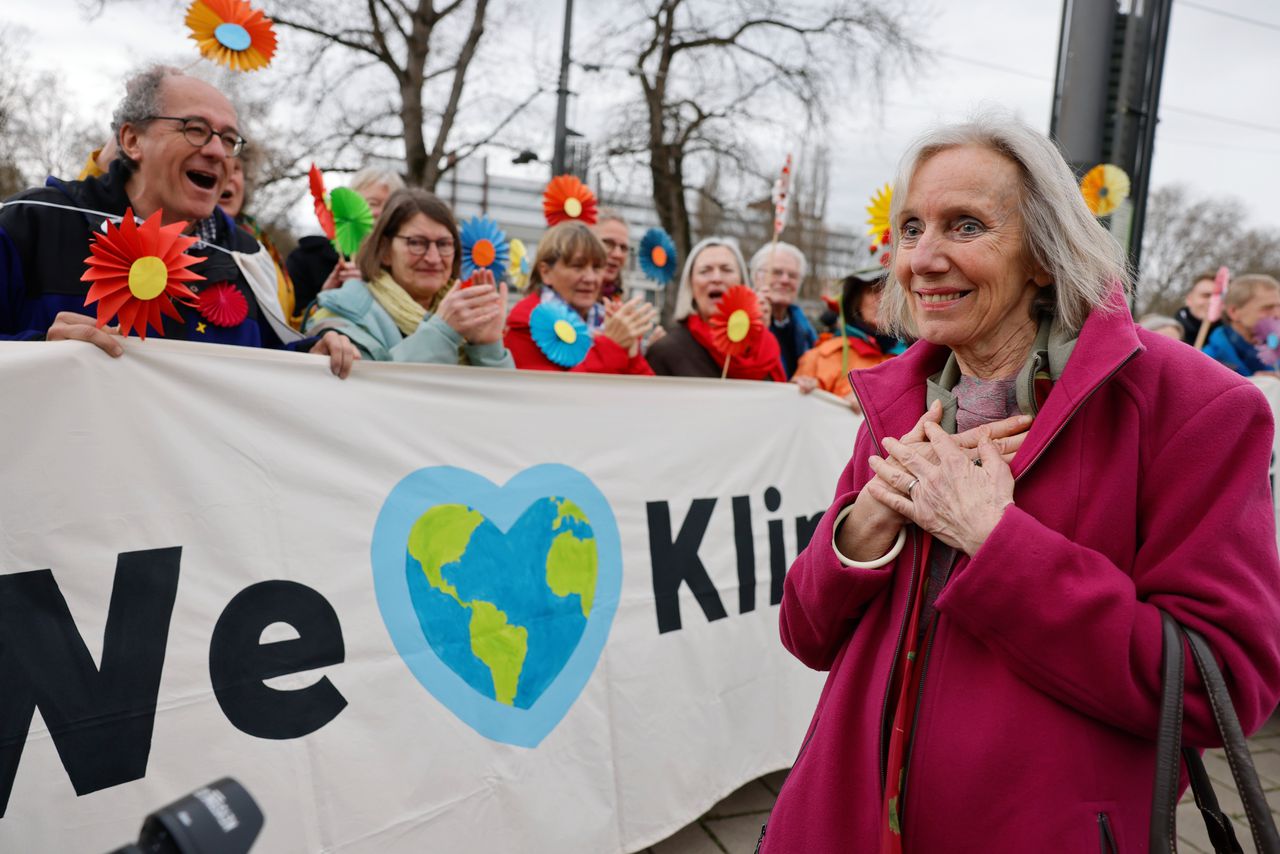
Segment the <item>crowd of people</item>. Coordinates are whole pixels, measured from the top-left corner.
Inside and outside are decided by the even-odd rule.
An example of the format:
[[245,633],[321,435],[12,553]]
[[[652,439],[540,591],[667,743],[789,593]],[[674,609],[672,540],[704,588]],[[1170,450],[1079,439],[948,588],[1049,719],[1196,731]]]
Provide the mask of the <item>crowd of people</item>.
[[[332,241],[321,235],[303,236],[285,260],[250,213],[253,147],[241,138],[235,108],[219,90],[176,69],[157,66],[132,77],[112,118],[112,139],[90,155],[77,181],[54,178],[11,199],[0,213],[0,336],[11,340],[82,338],[117,356],[122,352],[115,326],[100,327],[85,311],[81,264],[91,235],[129,210],[140,220],[160,211],[164,222],[185,221],[201,241],[190,251],[200,257],[193,292],[227,283],[241,292],[248,310],[233,318],[179,305],[179,319],[166,320],[163,335],[190,340],[292,349],[328,356],[335,374],[345,377],[357,359],[472,365],[495,368],[791,381],[804,392],[820,389],[841,397],[859,411],[848,371],[872,367],[903,351],[911,339],[885,334],[877,324],[883,279],[847,276],[816,330],[797,300],[809,268],[803,252],[787,242],[765,243],[747,263],[735,239],[712,236],[693,246],[681,269],[672,329],[662,329],[653,306],[627,292],[623,278],[631,253],[630,225],[608,209],[589,227],[576,220],[550,228],[538,242],[526,293],[521,299],[485,270],[462,283],[460,231],[453,211],[433,193],[408,186],[391,168],[365,168],[349,184],[366,201],[374,219],[373,230],[353,259],[340,256]],[[1226,311],[1202,343],[1205,352],[1243,375],[1275,371],[1257,353],[1268,333],[1258,324],[1280,318],[1280,283],[1266,275],[1238,276],[1223,298]],[[729,361],[716,345],[710,322],[725,291],[742,283],[753,287],[768,319],[765,331]],[[1153,315],[1140,320],[1145,327],[1194,342],[1207,312],[1214,284],[1212,274],[1197,279],[1176,319]],[[574,361],[550,358],[534,327],[554,311],[570,311],[586,328]]]
[[[0,210],[0,337],[12,340],[86,340],[115,356],[122,353],[118,326],[97,324],[84,305],[89,283],[80,280],[91,237],[129,212],[140,221],[159,213],[164,224],[182,221],[199,241],[187,251],[200,259],[192,269],[205,280],[189,284],[198,297],[208,288],[232,287],[244,298],[243,316],[205,312],[202,302],[176,305],[178,319],[165,319],[162,335],[178,339],[298,350],[328,356],[334,373],[345,378],[356,360],[421,362],[512,369],[793,381],[804,391],[827,390],[857,406],[844,372],[877,363],[905,348],[875,327],[880,281],[850,277],[824,319],[829,331],[820,336],[797,302],[807,271],[805,254],[787,242],[766,243],[747,263],[735,239],[711,236],[693,247],[681,269],[672,328],[662,329],[655,306],[628,292],[624,276],[632,254],[631,227],[621,215],[605,209],[590,226],[576,219],[550,227],[538,240],[523,295],[484,269],[463,281],[460,227],[448,204],[387,168],[367,168],[355,174],[349,186],[367,202],[375,224],[354,257],[340,256],[332,241],[321,235],[303,236],[284,260],[251,214],[254,148],[241,137],[235,107],[217,88],[171,67],[155,66],[131,78],[111,120],[112,139],[90,155],[77,181],[51,176],[44,185],[18,194]],[[736,285],[752,286],[767,320],[766,329],[729,358],[717,347],[711,324],[722,296]],[[577,319],[584,335],[565,349],[572,358],[548,347],[540,330],[548,318]]]

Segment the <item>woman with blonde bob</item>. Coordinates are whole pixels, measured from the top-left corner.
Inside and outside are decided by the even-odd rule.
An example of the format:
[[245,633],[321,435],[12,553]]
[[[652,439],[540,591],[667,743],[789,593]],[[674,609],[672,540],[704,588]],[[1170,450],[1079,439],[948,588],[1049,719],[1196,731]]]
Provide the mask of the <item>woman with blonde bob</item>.
[[[1256,387],[1186,346],[1134,325],[1124,297],[1126,262],[1115,241],[1088,211],[1071,171],[1051,141],[1011,116],[988,115],[926,133],[905,153],[892,195],[893,262],[879,315],[890,332],[920,339],[903,355],[850,376],[866,417],[830,508],[786,577],[780,616],[782,643],[804,664],[830,673],[807,736],[771,815],[761,847],[765,854],[843,852],[1146,851],[1152,815],[1165,612],[1209,640],[1246,732],[1263,724],[1280,698],[1280,564],[1267,474],[1273,433],[1269,407]],[[1183,744],[1203,748],[1220,740],[1203,685],[1187,679]]]
[[513,307],[508,318],[505,339],[519,369],[617,374],[653,374],[640,349],[641,341],[653,328],[657,317],[654,308],[639,297],[625,303],[599,302],[607,254],[605,246],[586,225],[572,220],[549,229],[539,241],[530,276],[530,293]]
[[[676,298],[674,317],[678,324],[670,333],[650,346],[647,358],[655,373],[661,375],[718,378],[722,376],[725,357],[715,346],[709,322],[725,292],[731,287],[744,284],[748,280],[747,266],[736,241],[725,237],[708,237],[693,247],[684,266]],[[744,353],[733,356],[729,361],[728,378],[786,382],[779,344],[771,332],[766,328],[757,342]]]
[[491,273],[482,270],[467,289],[457,287],[460,270],[459,233],[451,211],[438,197],[419,188],[394,191],[355,259],[362,277],[346,281],[340,288],[322,291],[303,327],[307,335],[329,328],[347,336],[367,358],[376,360],[514,368],[514,362],[501,341],[506,303],[506,284],[496,286]]

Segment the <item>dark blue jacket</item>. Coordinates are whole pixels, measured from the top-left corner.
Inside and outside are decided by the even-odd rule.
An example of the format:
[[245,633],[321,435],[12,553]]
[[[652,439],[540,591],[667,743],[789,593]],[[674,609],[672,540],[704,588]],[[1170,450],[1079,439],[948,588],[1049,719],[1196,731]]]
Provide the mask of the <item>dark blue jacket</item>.
[[[130,172],[117,160],[103,177],[67,183],[51,176],[44,187],[28,189],[10,198],[0,210],[0,340],[42,340],[59,312],[66,311],[95,316],[96,305],[84,306],[90,284],[79,279],[85,271],[91,233],[101,232],[104,216],[15,202],[29,200],[74,207],[120,216],[130,204],[124,188]],[[164,318],[165,338],[258,347],[282,348],[282,343],[260,311],[252,290],[231,255],[196,243],[186,253],[205,259],[190,268],[207,279],[189,284],[193,292],[220,282],[230,282],[244,294],[249,308],[246,318],[234,327],[221,327],[204,320],[194,307],[174,303],[183,321]],[[257,242],[215,206],[216,245],[247,254],[262,250]],[[315,339],[304,339],[289,345],[287,349],[307,349]]]
[[796,371],[800,357],[817,343],[817,334],[813,327],[798,306],[793,304],[788,307],[788,319],[782,324],[776,323],[771,314],[769,328],[779,342],[783,366],[789,380]]

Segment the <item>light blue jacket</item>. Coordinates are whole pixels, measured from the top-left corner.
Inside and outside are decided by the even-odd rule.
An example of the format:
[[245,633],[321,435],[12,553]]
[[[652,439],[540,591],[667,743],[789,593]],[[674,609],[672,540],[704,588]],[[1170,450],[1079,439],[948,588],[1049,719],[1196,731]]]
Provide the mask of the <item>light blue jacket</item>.
[[408,336],[403,335],[387,311],[378,303],[362,280],[351,279],[340,288],[321,292],[316,298],[317,308],[307,317],[304,328],[310,335],[330,328],[348,337],[361,351],[365,357],[378,361],[412,362],[438,364],[467,364],[475,366],[516,369],[512,356],[501,341],[485,344],[470,344],[456,331],[437,316],[428,314],[416,330]]

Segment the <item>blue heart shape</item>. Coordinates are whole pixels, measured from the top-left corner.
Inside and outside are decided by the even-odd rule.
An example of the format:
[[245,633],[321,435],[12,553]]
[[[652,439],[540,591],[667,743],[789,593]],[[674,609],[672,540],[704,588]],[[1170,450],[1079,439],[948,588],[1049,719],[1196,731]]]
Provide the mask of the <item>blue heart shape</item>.
[[533,748],[561,721],[586,685],[604,647],[618,603],[622,571],[620,540],[610,505],[588,477],[566,465],[546,464],[523,470],[502,487],[468,470],[445,466],[422,469],[403,478],[389,494],[376,521],[371,549],[376,598],[395,648],[424,689],[487,739]]

